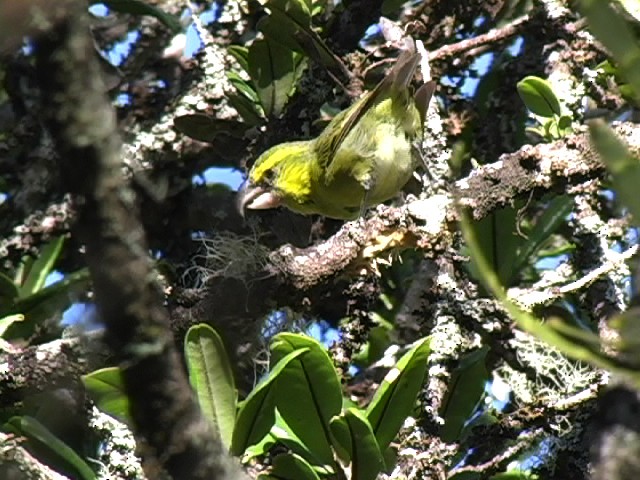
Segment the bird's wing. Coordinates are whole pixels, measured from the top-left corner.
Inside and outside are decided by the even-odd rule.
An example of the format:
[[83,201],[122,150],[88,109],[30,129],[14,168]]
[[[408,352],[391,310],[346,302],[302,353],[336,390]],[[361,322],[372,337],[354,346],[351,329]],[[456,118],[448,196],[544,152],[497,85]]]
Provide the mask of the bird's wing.
[[421,121],[421,125],[424,125],[428,108],[432,97],[435,91],[436,87],[436,81],[430,80],[418,88],[414,96],[415,103],[420,115]]
[[322,154],[318,156],[331,162],[343,142],[355,126],[367,112],[379,102],[395,93],[406,89],[413,77],[420,60],[420,55],[416,50],[412,39],[407,49],[403,50],[390,72],[373,90],[351,107],[334,118],[332,122],[338,122],[334,129],[330,124],[316,140],[316,149]]

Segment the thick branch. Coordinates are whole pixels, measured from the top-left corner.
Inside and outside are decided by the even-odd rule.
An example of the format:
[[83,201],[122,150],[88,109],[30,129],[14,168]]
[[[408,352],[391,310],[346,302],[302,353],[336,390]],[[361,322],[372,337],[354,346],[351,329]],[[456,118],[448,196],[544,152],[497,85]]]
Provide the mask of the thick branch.
[[[163,305],[163,296],[155,281],[133,194],[121,174],[120,143],[116,133],[114,112],[106,98],[88,27],[84,4],[77,2],[75,12],[38,41],[36,50],[38,78],[43,95],[46,120],[58,148],[60,170],[68,188],[75,196],[78,212],[77,235],[86,244],[86,257],[92,276],[98,310],[107,328],[107,341],[120,359],[136,432],[144,440],[159,464],[148,468],[164,467],[174,479],[240,478],[237,468],[226,458],[219,440],[214,438],[208,425],[203,419],[194,400],[171,335],[167,312]],[[149,477],[158,478],[157,471]]]
[[[475,219],[481,219],[496,209],[512,204],[515,199],[551,191],[563,191],[570,194],[578,192],[587,183],[598,180],[604,174],[604,167],[590,143],[588,133],[582,132],[549,144],[526,145],[516,152],[502,155],[499,161],[476,169],[467,177],[455,183],[454,195],[431,197],[427,199],[411,201],[401,208],[379,207],[377,214],[365,220],[346,223],[338,233],[323,243],[304,249],[296,249],[287,245],[272,254],[271,259],[276,268],[297,287],[306,289],[346,269],[369,268],[371,259],[394,250],[419,247],[434,255],[450,246],[454,229],[449,227],[449,223],[457,219],[454,197],[462,207],[468,207]],[[640,143],[635,124],[624,123],[616,127],[617,134],[635,154],[640,153]]]

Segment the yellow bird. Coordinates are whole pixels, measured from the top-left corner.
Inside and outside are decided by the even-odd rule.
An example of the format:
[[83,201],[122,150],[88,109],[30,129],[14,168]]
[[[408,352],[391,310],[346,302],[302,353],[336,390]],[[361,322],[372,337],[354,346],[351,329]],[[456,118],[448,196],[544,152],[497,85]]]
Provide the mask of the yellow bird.
[[429,103],[435,89],[435,81],[425,82],[413,96],[409,85],[420,62],[420,55],[413,41],[400,55],[389,73],[378,85],[350,107],[336,115],[319,136],[315,139],[282,143],[271,148],[261,155],[250,170],[247,180],[238,192],[238,203],[243,214],[246,209],[266,209],[283,206],[302,214],[318,214],[337,219],[354,219],[368,207],[381,203],[395,196],[409,180],[420,159],[419,146],[423,136],[423,125]]

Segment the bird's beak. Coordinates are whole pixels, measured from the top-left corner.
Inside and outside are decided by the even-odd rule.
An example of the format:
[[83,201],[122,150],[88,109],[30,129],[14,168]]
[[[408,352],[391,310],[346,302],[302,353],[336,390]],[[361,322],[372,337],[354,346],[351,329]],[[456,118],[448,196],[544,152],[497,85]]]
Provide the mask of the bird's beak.
[[253,185],[248,179],[241,186],[237,194],[237,207],[241,215],[244,217],[245,210],[250,209],[256,210],[276,208],[282,204],[280,199],[272,190],[262,186]]

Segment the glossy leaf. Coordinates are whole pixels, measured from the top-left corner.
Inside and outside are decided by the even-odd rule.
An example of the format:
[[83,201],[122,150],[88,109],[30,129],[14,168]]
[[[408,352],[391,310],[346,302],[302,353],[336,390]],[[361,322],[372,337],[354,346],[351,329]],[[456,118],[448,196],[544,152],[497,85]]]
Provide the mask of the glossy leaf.
[[182,32],[183,28],[178,18],[147,2],[139,0],[101,0],[90,2],[94,4],[100,3],[104,4],[112,10],[117,12],[135,15],[148,15],[156,18],[167,27],[175,34]]
[[579,0],[576,5],[588,20],[589,28],[595,36],[613,55],[619,69],[628,83],[629,88],[633,90],[633,98],[640,99],[640,47],[638,47],[638,40],[628,22],[611,6],[610,2],[599,0]]
[[25,338],[31,335],[36,327],[42,322],[62,312],[72,304],[77,294],[86,291],[90,282],[90,276],[87,268],[66,275],[63,279],[40,290],[36,293],[16,300],[13,304],[0,305],[0,316],[12,313],[23,313],[26,321],[13,324],[7,332],[6,339]]
[[228,94],[227,98],[229,102],[242,118],[245,123],[250,126],[256,126],[262,124],[264,121],[263,115],[260,106],[254,103],[243,95],[237,94]]
[[340,412],[342,404],[342,396],[340,382],[332,363],[325,349],[315,340],[307,336],[290,333],[282,333],[275,336],[271,344],[272,361],[277,361],[293,351],[303,348],[308,348],[307,352],[289,364],[281,374],[276,385],[276,401],[278,409],[283,418],[310,451],[314,453],[319,464],[333,464],[333,454],[330,445],[329,423],[332,417]]
[[310,4],[304,0],[268,0],[265,5],[272,9],[276,9],[288,15],[293,20],[302,25],[310,25],[311,19]]
[[346,69],[339,58],[332,52],[321,37],[313,29],[311,23],[311,16],[308,5],[302,0],[271,0],[265,4],[269,10],[269,15],[262,18],[258,23],[258,29],[270,40],[278,43],[290,50],[300,53],[304,53],[332,71],[346,73]]
[[550,318],[543,322],[529,313],[523,311],[508,298],[494,271],[490,267],[479,248],[473,230],[469,225],[469,218],[461,211],[461,227],[469,252],[470,257],[480,275],[479,279],[483,284],[503,305],[521,329],[552,345],[565,354],[577,360],[587,361],[593,365],[624,375],[632,379],[636,384],[640,386],[640,375],[637,370],[630,369],[624,362],[617,358],[611,357],[604,353],[598,336],[592,332],[569,325],[559,319]]
[[234,72],[228,72],[227,77],[230,83],[235,87],[238,92],[249,100],[254,103],[259,104],[260,99],[256,90],[248,81],[241,77],[238,73]]
[[367,418],[372,427],[381,450],[385,450],[397,434],[404,421],[411,413],[424,378],[427,367],[427,360],[430,353],[430,339],[427,337],[417,342],[397,363],[387,374],[375,394],[366,411]]
[[124,388],[121,372],[118,367],[103,368],[82,376],[82,380],[86,390],[92,400],[100,410],[128,425],[132,425],[129,412],[129,400]]
[[[295,433],[282,417],[277,409],[276,410],[275,423],[271,429],[269,434],[279,443],[283,445],[287,450],[300,456],[313,464],[317,470],[319,463],[316,456]],[[333,470],[331,466],[323,465],[322,466],[328,473],[332,473]]]
[[384,467],[385,463],[372,428],[363,412],[356,408],[350,408],[345,410],[341,416],[332,418],[331,426],[334,437],[340,445],[340,449],[346,453],[348,458],[351,462],[351,478],[355,480],[375,480]]
[[248,52],[249,72],[266,115],[276,117],[280,115],[294,87],[296,79],[296,63],[293,51],[273,41],[267,40],[256,40],[251,45]]
[[275,444],[276,440],[272,435],[268,434],[259,441],[259,442],[252,445],[244,450],[242,457],[242,463],[249,463],[252,459],[266,455],[273,446]]
[[590,138],[612,178],[615,190],[624,205],[630,209],[635,227],[640,225],[640,195],[638,195],[638,187],[640,183],[640,160],[629,152],[627,147],[602,120],[589,122]]
[[53,271],[53,267],[59,256],[62,250],[64,239],[62,235],[52,240],[42,247],[36,259],[31,264],[28,273],[19,287],[21,299],[27,297],[41,290],[45,283],[47,276]]
[[16,322],[20,322],[24,321],[24,315],[20,314],[11,315],[1,318],[0,319],[0,337],[1,339],[7,330],[12,324]]
[[261,475],[257,478],[264,480],[321,480],[309,463],[299,456],[294,454],[287,453],[276,456],[273,462],[273,466],[268,475]]
[[561,107],[559,102],[549,83],[545,80],[541,78],[533,76],[529,76],[517,83],[518,93],[528,109],[535,114],[544,117],[552,117],[555,115],[561,115]]
[[53,434],[35,418],[27,416],[9,418],[8,424],[15,432],[24,436],[33,441],[37,441],[40,445],[45,447],[67,465],[77,476],[83,480],[93,480],[97,478],[95,473],[83,459],[75,453],[75,451]]
[[440,433],[441,439],[449,444],[460,440],[460,434],[466,422],[470,417],[484,392],[485,384],[490,376],[485,364],[488,348],[484,347],[466,355],[461,359],[460,364],[454,371],[448,383],[448,391],[445,397],[441,414],[445,421]]
[[0,272],[0,298],[3,302],[7,301],[11,301],[18,297],[20,292],[19,288],[14,282],[14,281],[4,274]]
[[[497,270],[502,281],[506,283],[507,278],[511,276],[513,265],[517,255],[517,251],[524,239],[517,232],[516,224],[517,214],[517,206],[508,206],[510,207],[500,208],[495,210],[481,220],[473,222],[473,227],[477,233],[478,238],[483,252],[495,270]],[[473,263],[469,267],[473,273]]]
[[530,262],[531,258],[559,227],[566,222],[567,216],[571,213],[574,203],[573,198],[565,195],[561,195],[552,199],[546,207],[544,212],[536,222],[534,227],[527,235],[520,246],[509,273],[500,277],[505,279],[505,283],[509,284],[525,265]]
[[305,348],[296,350],[283,357],[274,365],[266,378],[254,388],[246,399],[240,404],[232,439],[230,452],[234,455],[239,456],[251,446],[261,441],[275,423],[275,402],[274,389],[275,383],[287,365],[293,360],[309,350]]
[[238,62],[240,66],[247,74],[249,70],[248,65],[248,48],[244,46],[238,45],[232,45],[227,48],[228,53]]
[[381,7],[381,12],[385,17],[390,15],[398,11],[408,0],[384,0]]
[[277,10],[260,19],[257,24],[259,31],[263,33],[264,37],[285,47],[292,51],[300,53],[304,53],[304,49],[298,40],[300,28],[298,24],[287,17],[287,15]]
[[193,325],[187,332],[184,341],[184,348],[190,383],[196,394],[201,410],[212,426],[219,434],[223,444],[228,448],[231,443],[235,420],[237,396],[233,374],[225,348],[221,338],[213,328],[205,324]]

